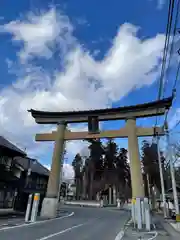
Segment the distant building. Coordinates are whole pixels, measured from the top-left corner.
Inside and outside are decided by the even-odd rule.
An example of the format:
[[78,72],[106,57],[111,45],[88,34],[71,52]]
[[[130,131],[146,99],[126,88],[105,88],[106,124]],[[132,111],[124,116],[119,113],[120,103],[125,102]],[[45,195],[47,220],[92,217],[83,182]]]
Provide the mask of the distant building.
[[14,203],[14,196],[15,196],[20,183],[19,181],[21,177],[21,173],[24,171],[21,165],[15,162],[14,159],[16,156],[20,156],[25,157],[26,153],[21,150],[4,138],[4,137],[0,136],[0,208],[12,208]]
[[74,183],[70,184],[69,184],[68,188],[67,197],[68,199],[72,199],[75,198],[76,194],[76,184]]
[[42,203],[42,201],[45,196],[48,182],[49,174],[49,170],[46,168],[35,159],[30,158],[26,157],[16,157],[15,160],[19,165],[21,165],[24,170],[21,176],[21,184],[20,184],[16,198],[16,202],[15,206],[16,210],[19,210],[24,211],[26,208],[29,194],[40,193],[40,203]]
[[15,146],[4,138],[0,136],[0,208],[14,208],[17,210],[24,211],[26,208],[28,199],[28,195],[32,193],[40,193],[41,197],[40,204],[46,193],[47,186],[49,174],[49,170],[42,165],[35,159],[27,157],[26,153],[22,151]]

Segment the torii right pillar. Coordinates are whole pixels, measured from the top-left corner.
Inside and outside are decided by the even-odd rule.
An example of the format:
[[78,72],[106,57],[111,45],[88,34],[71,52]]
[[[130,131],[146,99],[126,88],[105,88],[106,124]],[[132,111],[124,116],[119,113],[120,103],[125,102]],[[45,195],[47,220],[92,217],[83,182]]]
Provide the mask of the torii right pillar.
[[128,149],[130,160],[130,166],[131,178],[132,194],[132,198],[144,198],[145,196],[143,180],[141,169],[140,155],[139,153],[138,138],[136,132],[136,118],[126,119],[126,124],[128,135]]

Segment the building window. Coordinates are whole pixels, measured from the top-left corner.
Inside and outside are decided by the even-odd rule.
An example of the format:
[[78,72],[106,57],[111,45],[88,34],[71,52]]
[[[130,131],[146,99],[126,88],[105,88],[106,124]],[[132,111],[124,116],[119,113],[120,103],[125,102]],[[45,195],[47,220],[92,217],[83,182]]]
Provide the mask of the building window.
[[11,168],[12,160],[13,159],[7,156],[0,156],[0,164],[1,164],[5,165],[8,170]]

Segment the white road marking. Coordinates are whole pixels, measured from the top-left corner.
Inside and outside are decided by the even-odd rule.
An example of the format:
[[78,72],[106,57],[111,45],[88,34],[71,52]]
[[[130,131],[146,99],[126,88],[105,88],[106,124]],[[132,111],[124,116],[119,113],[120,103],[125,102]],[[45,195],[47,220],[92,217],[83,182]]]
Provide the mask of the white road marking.
[[131,219],[125,224],[126,228],[125,226],[124,229],[119,232],[116,237],[115,240],[121,240],[124,236],[126,230],[130,225],[132,221]]
[[68,232],[74,229],[82,226],[88,223],[82,223],[84,224],[79,224],[72,227],[68,228],[56,233],[52,234],[49,235],[39,239],[35,239],[38,240],[45,240],[53,237],[64,233],[67,232]]
[[37,224],[41,224],[47,222],[58,220],[65,218],[70,217],[74,215],[74,212],[71,213],[71,214],[56,218],[44,220],[39,221],[30,223],[24,223],[20,225],[13,226],[1,228],[0,231],[10,230],[13,229],[22,227],[26,227]]
[[121,230],[116,237],[115,240],[121,240],[123,238],[124,234],[124,230]]
[[22,222],[23,223],[24,222],[23,219],[15,219],[13,220],[9,220],[5,223],[1,224],[0,227],[3,226],[8,226],[10,224],[18,224],[19,221],[19,223]]

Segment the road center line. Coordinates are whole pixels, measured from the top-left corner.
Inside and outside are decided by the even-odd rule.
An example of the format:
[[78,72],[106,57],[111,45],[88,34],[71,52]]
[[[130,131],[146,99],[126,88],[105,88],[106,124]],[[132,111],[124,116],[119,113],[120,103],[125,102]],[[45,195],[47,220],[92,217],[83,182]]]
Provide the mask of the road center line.
[[49,235],[39,239],[35,239],[38,240],[45,240],[53,237],[64,233],[67,232],[68,232],[74,229],[82,226],[87,224],[87,222],[85,223],[76,225],[69,228],[63,230],[59,232],[52,234]]
[[58,220],[65,218],[66,218],[70,217],[74,215],[74,212],[73,212],[69,214],[61,217],[51,219],[43,220],[35,222],[29,223],[22,223],[24,224],[14,226],[1,228],[0,231],[10,230],[13,229],[22,227],[26,227],[31,226],[36,224],[40,224],[53,221]]

